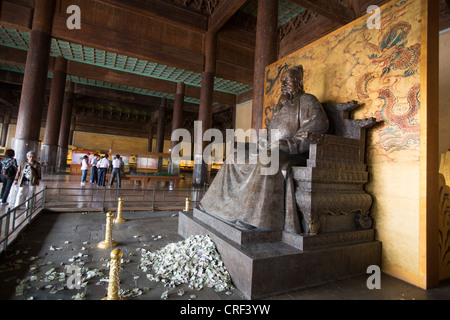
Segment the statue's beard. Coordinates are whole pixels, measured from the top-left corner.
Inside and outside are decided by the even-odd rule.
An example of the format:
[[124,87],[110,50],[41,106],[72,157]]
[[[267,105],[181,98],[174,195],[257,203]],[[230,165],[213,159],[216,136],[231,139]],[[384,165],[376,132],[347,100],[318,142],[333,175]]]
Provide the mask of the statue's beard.
[[294,97],[294,93],[290,90],[282,90],[281,98],[283,101],[287,101],[292,102],[292,100]]
[[291,90],[282,88],[281,93],[281,95],[276,105],[273,110],[273,115],[277,114],[283,107],[285,104],[286,103],[292,103],[292,102],[294,95]]

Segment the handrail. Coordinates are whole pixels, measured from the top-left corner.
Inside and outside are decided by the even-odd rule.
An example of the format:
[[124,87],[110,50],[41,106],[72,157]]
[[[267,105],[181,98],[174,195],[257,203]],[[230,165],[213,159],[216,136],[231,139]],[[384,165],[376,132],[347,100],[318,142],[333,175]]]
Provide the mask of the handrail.
[[191,202],[195,207],[203,195],[206,189],[202,188],[190,189],[162,189],[154,188],[148,189],[104,188],[78,188],[74,187],[64,188],[59,188],[45,187],[46,192],[45,207],[59,209],[85,209],[106,211],[115,208],[119,197],[123,198],[125,209],[134,210],[140,209],[149,211],[162,210],[180,210],[184,208],[186,198],[189,197]]
[[[5,251],[8,245],[17,238],[25,226],[30,224],[35,217],[44,209],[45,203],[45,189],[44,189],[34,194],[23,202],[18,204],[18,206],[12,208],[8,208],[6,213],[0,215],[0,252]],[[25,205],[25,209],[21,208]]]
[[[44,209],[49,210],[63,210],[104,211],[112,211],[116,209],[119,197],[123,199],[123,211],[133,211],[144,210],[153,212],[157,210],[184,210],[185,206],[186,198],[190,198],[191,207],[196,207],[208,187],[187,189],[129,189],[100,187],[96,188],[56,188],[45,186],[43,189],[33,194],[22,203],[17,206],[12,208],[8,208],[6,213],[0,215],[0,253],[5,251],[12,241],[16,239],[26,225],[29,225]],[[26,209],[21,209],[24,205]]]

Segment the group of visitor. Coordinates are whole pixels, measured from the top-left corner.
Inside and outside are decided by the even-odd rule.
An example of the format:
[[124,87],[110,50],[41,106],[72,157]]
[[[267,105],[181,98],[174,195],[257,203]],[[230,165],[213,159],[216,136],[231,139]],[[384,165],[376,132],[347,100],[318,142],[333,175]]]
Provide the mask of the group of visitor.
[[[39,186],[41,175],[41,168],[40,164],[37,160],[37,154],[34,150],[27,153],[27,160],[18,165],[15,155],[15,152],[12,148],[5,151],[5,157],[0,160],[0,179],[3,185],[1,190],[0,201],[0,206],[9,205],[8,198],[13,185],[17,187],[17,192],[15,199],[9,200],[14,202],[14,206],[16,207],[24,203],[28,196],[34,194],[37,186]],[[87,177],[87,173],[90,165],[91,166],[90,181],[93,184],[97,183],[98,186],[105,186],[106,182],[106,174],[108,169],[112,167],[111,174],[111,178],[109,184],[111,188],[117,178],[117,186],[121,188],[121,181],[120,172],[124,165],[120,155],[116,155],[110,164],[107,153],[102,157],[96,153],[89,163],[88,160],[88,155],[83,156],[81,167],[82,174],[81,185],[85,185]]]
[[90,176],[90,184],[96,184],[99,186],[106,186],[106,175],[109,168],[112,168],[111,173],[111,178],[109,184],[111,188],[116,178],[117,178],[117,185],[120,189],[121,185],[120,172],[124,165],[124,164],[120,155],[115,156],[111,163],[108,158],[108,154],[105,154],[102,158],[99,154],[95,154],[93,158],[89,162],[89,158],[87,155],[83,156],[81,164],[81,169],[82,173],[81,184],[83,187],[87,181],[87,174],[90,166],[91,167]]
[[10,201],[14,201],[14,208],[24,203],[28,196],[34,194],[37,186],[38,186],[41,178],[41,169],[40,164],[37,160],[37,155],[35,151],[29,151],[27,154],[27,161],[22,162],[19,167],[15,158],[15,152],[12,148],[5,151],[5,157],[0,162],[1,173],[0,174],[0,179],[3,184],[0,199],[1,205],[8,205],[8,199],[12,186],[14,185],[18,188],[16,196]]

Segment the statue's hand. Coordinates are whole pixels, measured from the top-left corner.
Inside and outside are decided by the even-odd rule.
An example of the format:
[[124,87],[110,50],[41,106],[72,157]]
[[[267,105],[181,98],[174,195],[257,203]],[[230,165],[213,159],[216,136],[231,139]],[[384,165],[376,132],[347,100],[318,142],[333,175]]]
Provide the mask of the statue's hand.
[[298,132],[295,136],[296,139],[304,139],[308,140],[308,138],[310,134],[310,132],[308,131],[300,131],[302,132]]
[[265,139],[260,139],[259,142],[258,147],[259,145],[260,150],[267,150],[280,149],[280,150],[288,152],[289,150],[289,146],[288,142],[284,139],[276,140],[270,142]]
[[306,141],[310,143],[319,143],[323,142],[324,136],[323,134],[315,132],[307,131],[300,131],[302,132],[298,132],[295,136],[295,139],[302,140]]

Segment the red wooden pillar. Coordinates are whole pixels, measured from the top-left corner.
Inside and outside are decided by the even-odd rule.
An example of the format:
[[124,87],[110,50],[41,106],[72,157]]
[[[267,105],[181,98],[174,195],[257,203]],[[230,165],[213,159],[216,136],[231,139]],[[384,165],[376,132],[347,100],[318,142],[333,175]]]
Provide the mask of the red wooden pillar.
[[[178,82],[177,85],[174,102],[172,120],[172,125],[171,132],[172,134],[178,129],[182,128],[183,120],[183,106],[185,90],[185,86],[183,82]],[[180,170],[180,161],[175,157],[171,157],[169,171],[174,174],[179,174]],[[181,141],[174,140],[173,142],[171,138],[171,152]]]
[[12,112],[11,107],[5,107],[5,114],[3,120],[2,130],[0,146],[6,147],[7,141],[7,137],[10,123],[11,119],[11,114]]
[[[178,82],[177,85],[175,97],[174,102],[173,112],[172,123],[172,132],[182,127],[183,107],[184,98],[185,90],[185,84],[182,82]],[[172,149],[180,142],[176,141],[172,141],[171,144],[171,149]]]
[[[262,125],[264,108],[264,91],[265,67],[277,60],[278,38],[278,0],[258,0],[257,19],[256,40],[255,53],[254,73],[253,92],[252,117],[252,128],[258,130],[263,129]],[[256,142],[256,136],[252,136],[252,142]]]
[[203,161],[203,151],[206,145],[206,144],[203,140],[203,135],[205,131],[211,128],[212,124],[212,108],[214,88],[214,80],[216,68],[216,58],[217,36],[213,31],[207,31],[205,39],[205,66],[202,75],[199,112],[198,122],[201,126],[201,130],[196,132],[194,150],[194,159],[193,182],[193,186],[203,186],[203,184],[209,182],[210,170],[210,166]]
[[161,102],[159,108],[158,120],[157,131],[156,148],[155,152],[159,153],[163,153],[164,145],[165,122],[165,111],[167,102],[165,97],[161,98]]
[[150,152],[154,151],[153,150],[153,133],[154,129],[152,124],[150,123],[149,127],[148,144],[147,151]]
[[67,81],[65,88],[64,99],[62,111],[60,119],[60,125],[58,142],[57,161],[57,172],[65,172],[67,161],[69,138],[70,131],[72,118],[72,112],[74,96],[74,85],[72,81]]
[[68,145],[72,145],[73,144],[75,128],[76,126],[76,118],[77,120],[76,114],[72,114],[71,116],[70,127],[69,132]]
[[44,102],[50,52],[52,23],[56,0],[36,0],[31,33],[30,43],[26,63],[21,96],[18,115],[14,147],[17,159],[19,163],[26,160],[26,153],[29,151],[39,152],[39,139],[42,114],[45,103]]
[[46,121],[46,128],[43,143],[41,147],[41,164],[46,164],[46,168],[51,172],[56,168],[57,161],[58,139],[59,139],[62,110],[64,102],[64,97],[66,82],[66,71],[67,61],[62,57],[58,57],[55,62],[55,66],[53,72],[53,76],[50,94],[50,97]]

